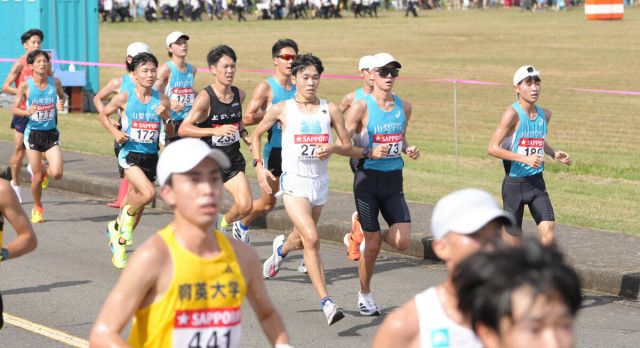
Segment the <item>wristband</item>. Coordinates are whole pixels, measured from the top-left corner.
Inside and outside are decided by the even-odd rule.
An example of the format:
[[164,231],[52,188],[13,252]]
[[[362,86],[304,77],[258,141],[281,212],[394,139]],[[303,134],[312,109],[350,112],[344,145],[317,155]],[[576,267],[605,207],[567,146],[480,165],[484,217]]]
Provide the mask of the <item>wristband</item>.
[[2,248],[0,252],[0,261],[4,261],[9,259],[9,253],[7,249],[6,248]]
[[261,159],[254,159],[253,162],[253,167],[255,167],[259,164],[264,165],[263,160]]
[[163,121],[165,126],[169,124],[169,123],[173,121],[171,120],[173,119],[169,118],[168,119]]
[[239,132],[242,137],[244,135],[242,135],[243,133],[247,135],[249,134],[247,130],[245,129],[243,129]]

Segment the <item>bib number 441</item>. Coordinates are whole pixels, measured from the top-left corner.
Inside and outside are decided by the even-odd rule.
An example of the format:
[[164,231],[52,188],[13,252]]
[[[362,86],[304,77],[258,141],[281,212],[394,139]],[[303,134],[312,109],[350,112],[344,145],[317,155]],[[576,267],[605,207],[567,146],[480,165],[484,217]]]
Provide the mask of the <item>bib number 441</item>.
[[193,336],[189,342],[187,348],[231,348],[231,330],[213,330],[213,332],[209,332],[209,330],[205,331],[199,331],[195,332]]

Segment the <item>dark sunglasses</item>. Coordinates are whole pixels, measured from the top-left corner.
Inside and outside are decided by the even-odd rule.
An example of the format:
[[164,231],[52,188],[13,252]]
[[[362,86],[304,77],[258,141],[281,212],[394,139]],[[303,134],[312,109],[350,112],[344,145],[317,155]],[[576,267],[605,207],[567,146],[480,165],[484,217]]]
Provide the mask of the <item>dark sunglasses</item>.
[[399,75],[399,69],[397,68],[381,67],[377,69],[378,74],[382,77],[386,77],[389,76],[390,73],[391,77],[398,77]]
[[295,60],[296,56],[295,54],[281,54],[277,56],[277,57],[282,59],[286,61],[293,60]]

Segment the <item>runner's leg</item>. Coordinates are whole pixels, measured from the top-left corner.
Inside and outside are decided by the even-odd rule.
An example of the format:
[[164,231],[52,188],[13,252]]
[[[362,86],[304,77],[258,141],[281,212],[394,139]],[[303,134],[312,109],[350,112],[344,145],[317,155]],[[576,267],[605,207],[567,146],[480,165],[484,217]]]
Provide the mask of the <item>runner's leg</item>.
[[26,151],[28,160],[31,166],[33,174],[33,180],[31,184],[31,188],[34,202],[34,206],[37,208],[42,208],[42,204],[41,200],[42,196],[42,189],[41,184],[43,180],[45,174],[43,164],[43,154],[38,151],[30,149]]
[[20,180],[19,176],[22,165],[23,159],[26,153],[26,150],[24,144],[24,134],[14,129],[14,146],[15,148],[13,156],[12,154],[10,165],[12,178],[10,183],[15,186],[20,186]]
[[250,214],[252,210],[252,198],[248,180],[244,172],[239,172],[235,176],[224,183],[224,188],[233,196],[234,203],[230,209],[225,215],[224,217],[227,223],[232,223]]
[[57,180],[61,179],[63,174],[63,162],[61,149],[59,145],[55,145],[44,153],[44,157],[48,162],[47,175],[51,178]]

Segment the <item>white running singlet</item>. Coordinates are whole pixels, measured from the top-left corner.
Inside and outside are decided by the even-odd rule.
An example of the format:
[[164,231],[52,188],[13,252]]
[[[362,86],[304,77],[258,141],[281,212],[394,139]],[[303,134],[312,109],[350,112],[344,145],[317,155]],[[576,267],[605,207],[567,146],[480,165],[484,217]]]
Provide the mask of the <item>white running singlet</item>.
[[420,338],[420,348],[459,348],[463,347],[467,348],[481,348],[482,344],[473,331],[452,321],[446,314],[437,296],[436,287],[431,287],[415,296],[417,310],[419,322]]

